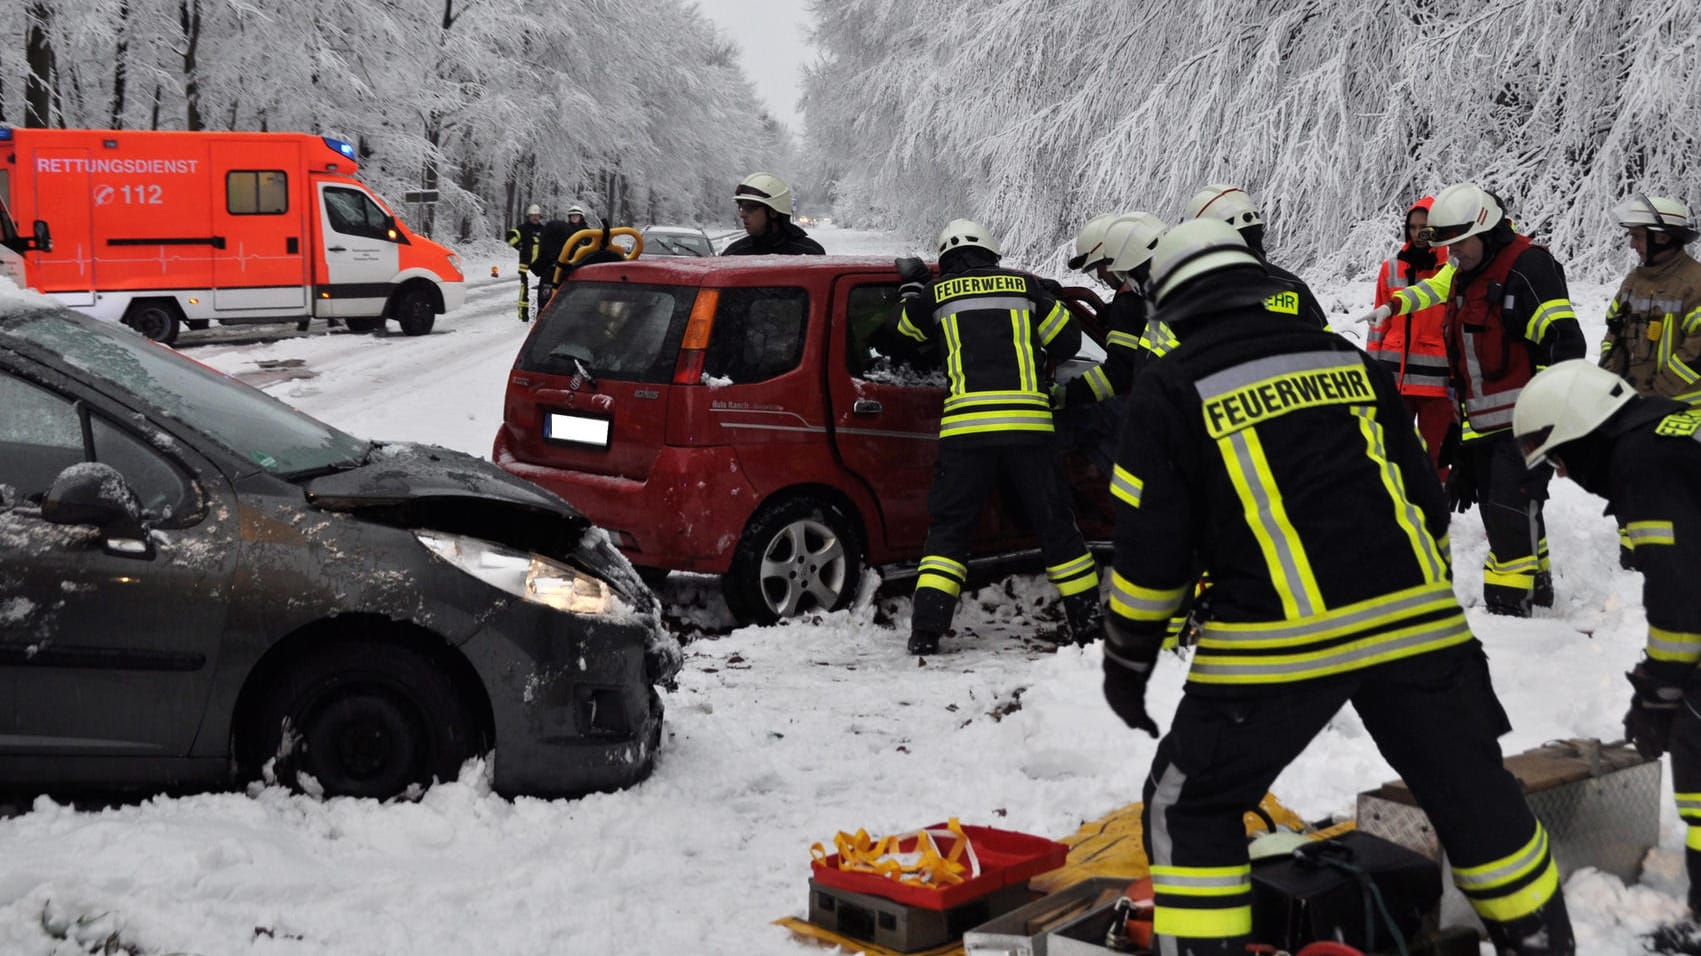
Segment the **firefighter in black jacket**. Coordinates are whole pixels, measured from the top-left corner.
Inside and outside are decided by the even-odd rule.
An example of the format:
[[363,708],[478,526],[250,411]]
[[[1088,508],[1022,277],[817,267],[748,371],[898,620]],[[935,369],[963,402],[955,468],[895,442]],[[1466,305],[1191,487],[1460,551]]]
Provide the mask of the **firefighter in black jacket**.
[[1407,783],[1435,826],[1459,886],[1484,921],[1499,954],[1572,953],[1574,944],[1546,834],[1530,812],[1517,781],[1505,770],[1497,738],[1510,727],[1492,689],[1486,659],[1452,590],[1447,547],[1449,509],[1392,378],[1379,364],[1338,336],[1270,314],[1263,302],[1282,286],[1225,223],[1201,218],[1171,228],[1154,253],[1151,278],[1158,317],[1174,328],[1181,345],[1142,372],[1130,396],[1112,489],[1117,508],[1116,547],[1106,626],[1103,692],[1127,725],[1158,735],[1143,698],[1171,617],[1193,586],[1198,567],[1209,568],[1214,586],[1185,691],[1146,781],[1144,826],[1155,888],[1157,953],[1242,954],[1251,929],[1251,880],[1242,816],[1345,703],[1351,702],[1384,757]]
[[509,230],[506,241],[510,246],[515,248],[519,257],[518,269],[521,280],[521,285],[518,303],[519,320],[525,322],[529,320],[529,285],[528,272],[538,253],[538,247],[544,227],[541,207],[535,203],[527,208],[525,221]]
[[1690,884],[1688,900],[1692,915],[1701,915],[1701,682],[1695,679],[1701,659],[1701,603],[1694,598],[1696,568],[1701,568],[1701,412],[1667,397],[1639,396],[1626,380],[1581,358],[1557,364],[1535,375],[1517,400],[1512,427],[1527,467],[1549,462],[1590,493],[1603,497],[1631,543],[1634,566],[1644,577],[1643,598],[1648,627],[1645,657],[1628,676],[1635,692],[1624,722],[1626,733],[1643,755],[1653,760],[1668,749],[1672,756],[1672,781],[1679,814],[1688,828],[1686,861]]
[[745,178],[735,189],[734,198],[741,223],[747,233],[723,249],[722,255],[825,255],[824,248],[791,220],[793,210],[792,195],[788,185],[776,175],[758,171]]
[[1533,606],[1553,606],[1554,596],[1542,508],[1552,467],[1525,468],[1510,430],[1513,409],[1521,390],[1538,369],[1585,355],[1586,344],[1569,298],[1563,269],[1546,249],[1515,233],[1497,197],[1472,183],[1457,183],[1439,192],[1430,210],[1428,232],[1431,245],[1447,247],[1449,261],[1434,276],[1392,293],[1391,300],[1368,316],[1375,321],[1445,302],[1443,327],[1452,389],[1462,411],[1460,441],[1451,456],[1447,488],[1451,505],[1461,513],[1476,501],[1490,547],[1484,566],[1483,603],[1491,613],[1528,617]]
[[1308,285],[1296,275],[1271,262],[1264,249],[1265,227],[1261,211],[1246,191],[1237,186],[1225,184],[1207,184],[1195,193],[1187,205],[1184,219],[1206,218],[1224,222],[1237,230],[1252,253],[1260,260],[1269,275],[1285,286],[1289,294],[1285,297],[1280,289],[1273,293],[1270,308],[1293,316],[1308,324],[1327,329],[1328,325],[1326,314]]
[[[1150,323],[1149,305],[1143,290],[1153,248],[1168,226],[1150,213],[1137,212],[1124,215],[1105,226],[1103,242],[1069,260],[1071,267],[1084,271],[1096,271],[1101,281],[1116,289],[1113,299],[1098,316],[1106,330],[1105,361],[1054,392],[1054,403],[1064,408],[1107,402],[1125,395],[1142,365],[1163,355],[1178,342],[1164,325]],[[1091,223],[1081,231],[1088,238]]]
[[921,259],[897,260],[902,284],[892,339],[940,356],[949,385],[941,420],[936,472],[928,497],[930,524],[915,590],[909,650],[916,654],[934,653],[949,626],[966,576],[971,536],[986,495],[1001,476],[1017,497],[1039,539],[1047,576],[1062,595],[1072,639],[1085,645],[1103,634],[1096,563],[1077,528],[1056,455],[1045,358],[1064,359],[1077,353],[1082,335],[1065,307],[1032,275],[1000,267],[1000,248],[982,226],[961,218],[946,225],[938,240],[940,276],[935,280]]

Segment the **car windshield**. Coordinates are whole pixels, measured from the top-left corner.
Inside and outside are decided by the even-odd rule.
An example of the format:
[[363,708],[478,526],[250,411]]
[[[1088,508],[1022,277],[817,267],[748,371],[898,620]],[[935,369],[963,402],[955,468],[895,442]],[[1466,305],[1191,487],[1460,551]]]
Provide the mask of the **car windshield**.
[[552,299],[523,348],[517,364],[520,369],[551,374],[605,377],[622,381],[664,383],[671,380],[688,316],[698,294],[694,287],[572,281]]
[[137,397],[154,408],[228,448],[267,471],[283,477],[319,473],[360,464],[372,445],[320,422],[251,387],[193,361],[114,323],[69,320],[61,312],[45,311],[6,322],[5,333],[57,354],[92,380],[107,383]]
[[704,234],[697,232],[684,232],[652,230],[644,232],[645,254],[669,256],[690,256],[709,257],[714,255],[712,245]]

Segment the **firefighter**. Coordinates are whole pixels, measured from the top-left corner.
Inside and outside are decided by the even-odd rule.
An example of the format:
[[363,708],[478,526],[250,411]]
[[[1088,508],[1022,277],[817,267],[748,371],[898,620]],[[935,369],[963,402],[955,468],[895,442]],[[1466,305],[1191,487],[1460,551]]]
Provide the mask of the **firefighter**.
[[518,269],[521,280],[518,308],[519,321],[528,322],[530,317],[528,272],[538,253],[538,246],[544,226],[541,207],[534,203],[527,208],[525,221],[510,229],[507,236],[507,244],[515,248],[519,257]]
[[1296,275],[1270,262],[1264,249],[1265,227],[1261,211],[1246,191],[1236,186],[1224,184],[1207,184],[1195,193],[1187,204],[1184,219],[1209,218],[1225,222],[1237,230],[1248,247],[1263,264],[1270,275],[1282,281],[1297,296],[1296,300],[1276,294],[1268,307],[1297,317],[1320,328],[1328,329],[1327,318],[1320,304],[1308,286]]
[[793,208],[791,191],[784,181],[771,173],[757,172],[747,177],[736,187],[734,196],[740,220],[747,234],[732,242],[721,255],[825,255],[825,250],[801,228],[790,221]]
[[1609,511],[1625,528],[1634,544],[1635,566],[1643,574],[1643,595],[1648,631],[1644,657],[1627,676],[1635,691],[1623,727],[1639,752],[1650,760],[1671,752],[1673,787],[1679,814],[1688,828],[1686,862],[1689,878],[1688,904],[1692,915],[1701,915],[1701,682],[1694,679],[1701,656],[1701,604],[1693,599],[1695,569],[1701,565],[1701,412],[1668,397],[1637,394],[1630,381],[1579,358],[1557,364],[1535,375],[1517,400],[1512,427],[1528,468],[1548,462],[1591,494],[1607,498]]
[[1105,360],[1070,382],[1053,384],[1051,396],[1060,442],[1065,449],[1079,447],[1106,478],[1111,474],[1114,445],[1121,415],[1122,399],[1140,365],[1163,354],[1172,338],[1148,332],[1149,310],[1141,286],[1145,262],[1167,225],[1147,212],[1097,216],[1083,227],[1076,241],[1077,255],[1068,260],[1071,268],[1094,275],[1114,291],[1113,298],[1098,314],[1099,325],[1105,330]]
[[[1446,307],[1440,303],[1371,325],[1365,350],[1384,364],[1394,377],[1401,394],[1434,461],[1439,479],[1445,482],[1447,469],[1440,456],[1448,444],[1448,432],[1456,423],[1455,406],[1448,393],[1448,362],[1442,330]],[[1446,247],[1434,247],[1422,236],[1434,198],[1426,195],[1408,207],[1404,220],[1404,243],[1397,253],[1382,263],[1377,279],[1374,304],[1379,307],[1390,302],[1393,292],[1435,275],[1446,262]]]
[[1600,366],[1627,379],[1638,394],[1671,397],[1692,406],[1701,404],[1701,291],[1701,265],[1683,247],[1697,237],[1685,204],[1670,198],[1637,194],[1614,207],[1614,220],[1628,231],[1628,239],[1640,262],[1620,286],[1606,313],[1607,334],[1600,346]]
[[1429,214],[1429,242],[1447,247],[1448,261],[1435,276],[1391,293],[1390,301],[1364,317],[1377,325],[1392,316],[1446,302],[1443,330],[1454,397],[1462,406],[1460,448],[1452,458],[1447,488],[1451,505],[1461,513],[1477,502],[1490,547],[1484,567],[1483,603],[1491,613],[1527,617],[1533,606],[1551,607],[1554,597],[1542,506],[1552,468],[1526,469],[1510,432],[1513,408],[1521,389],[1539,368],[1584,355],[1586,346],[1568,295],[1563,269],[1545,248],[1514,232],[1498,197],[1468,182],[1451,185],[1438,194]]
[[1066,486],[1058,467],[1045,359],[1066,359],[1078,351],[1082,334],[1065,307],[1035,276],[1000,266],[1000,247],[983,226],[960,218],[947,224],[938,238],[940,276],[936,280],[921,259],[896,260],[902,283],[892,338],[920,354],[934,353],[941,359],[949,385],[941,419],[936,470],[928,500],[930,524],[915,589],[909,651],[920,656],[936,652],[949,626],[966,577],[971,536],[986,495],[1002,478],[1038,536],[1047,576],[1063,597],[1070,639],[1084,645],[1103,634],[1096,563],[1075,523]]
[[1209,567],[1214,584],[1184,693],[1145,783],[1143,821],[1154,884],[1158,954],[1242,954],[1251,931],[1252,886],[1242,816],[1345,703],[1352,703],[1379,750],[1410,787],[1437,831],[1458,885],[1483,920],[1500,954],[1573,953],[1574,944],[1547,838],[1504,765],[1497,738],[1510,728],[1492,687],[1485,655],[1453,593],[1448,562],[1446,500],[1392,380],[1380,365],[1336,334],[1269,316],[1262,301],[1286,287],[1225,223],[1202,218],[1175,226],[1159,241],[1150,271],[1157,316],[1174,329],[1182,344],[1141,373],[1130,395],[1112,488],[1118,512],[1103,661],[1106,701],[1128,726],[1159,736],[1144,697],[1170,619],[1194,584],[1197,567]]

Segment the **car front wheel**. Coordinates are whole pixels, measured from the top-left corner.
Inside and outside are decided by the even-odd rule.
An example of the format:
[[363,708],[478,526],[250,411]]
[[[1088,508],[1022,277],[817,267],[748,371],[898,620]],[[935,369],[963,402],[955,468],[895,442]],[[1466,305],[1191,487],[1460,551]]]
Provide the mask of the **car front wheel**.
[[395,642],[339,641],[312,648],[280,673],[264,692],[249,739],[243,747],[247,772],[255,777],[271,759],[273,780],[298,790],[319,790],[326,796],[391,797],[405,792],[410,785],[455,779],[461,764],[483,746],[475,719],[462,694],[445,671],[422,653]]
[[791,499],[758,513],[741,538],[728,573],[722,579],[722,589],[730,610],[740,623],[768,624],[812,610],[835,610],[848,605],[855,594],[861,571],[861,559],[852,521],[837,506],[808,497]]

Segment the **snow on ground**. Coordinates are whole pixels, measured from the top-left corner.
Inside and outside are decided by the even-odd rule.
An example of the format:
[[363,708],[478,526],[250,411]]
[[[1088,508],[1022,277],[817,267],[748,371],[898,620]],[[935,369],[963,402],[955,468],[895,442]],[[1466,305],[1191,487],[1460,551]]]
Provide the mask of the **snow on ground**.
[[[80,810],[43,799],[0,825],[0,953],[295,954],[495,953],[788,954],[814,952],[769,921],[805,913],[809,847],[843,830],[899,831],[949,818],[1056,836],[1137,798],[1156,743],[1123,727],[1100,700],[1098,652],[1071,648],[1054,653],[1031,636],[1055,601],[1043,578],[1022,574],[966,595],[947,652],[920,664],[903,650],[909,601],[868,595],[848,611],[690,642],[678,689],[667,695],[667,733],[654,777],[629,791],[564,802],[493,797],[481,765],[411,803],[311,799],[274,789],[151,800],[103,810]],[[515,320],[513,263],[499,247],[470,260],[468,304],[419,338],[272,327],[187,333],[179,345],[197,360],[253,381],[307,412],[365,437],[430,441],[488,456],[509,365],[528,327]],[[1559,606],[1525,622],[1469,611],[1515,729],[1502,743],[1509,754],[1561,737],[1618,738],[1629,689],[1620,675],[1637,660],[1645,631],[1638,577],[1617,568],[1615,530],[1598,501],[1557,480],[1548,512]],[[1683,913],[1683,833],[1670,803],[1667,778],[1661,841],[1637,886],[1586,870],[1566,885],[1582,953],[1642,953],[1636,936]],[[1356,794],[1393,777],[1351,712],[1344,712],[1277,781],[1275,794],[1309,820],[1351,815]],[[1485,539],[1476,513],[1456,517],[1452,538],[1462,600],[1476,605]],[[713,587],[676,574],[666,589],[682,618],[715,624]],[[815,228],[830,252],[913,254],[885,234]],[[1149,695],[1160,724],[1179,698],[1185,665],[1166,657]],[[1572,291],[1590,343],[1598,341],[1609,287],[1579,284]],[[1369,281],[1317,289],[1326,308],[1356,314],[1370,298]]]

